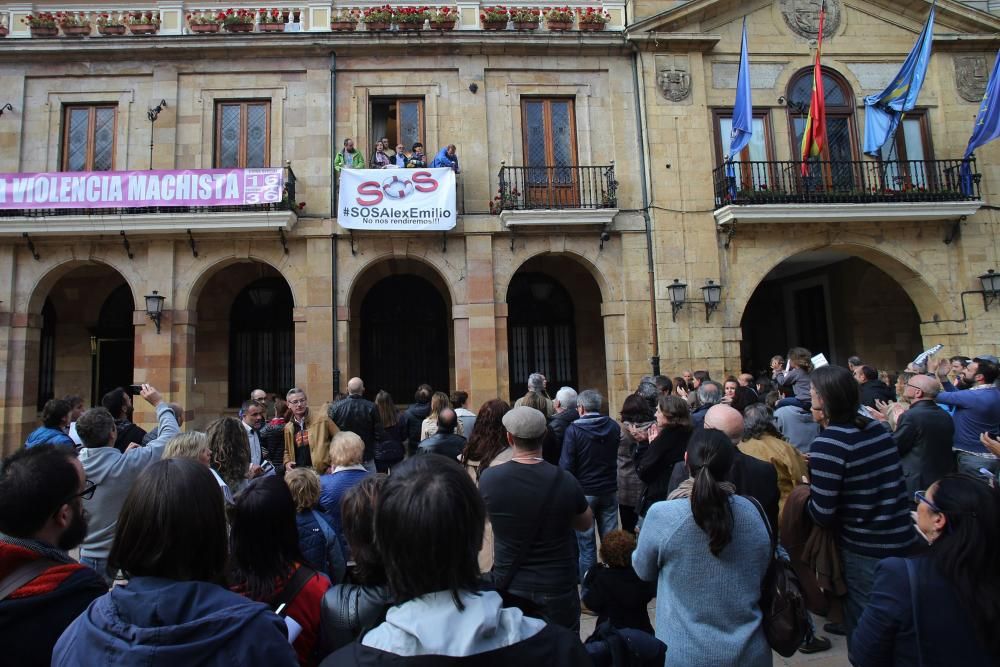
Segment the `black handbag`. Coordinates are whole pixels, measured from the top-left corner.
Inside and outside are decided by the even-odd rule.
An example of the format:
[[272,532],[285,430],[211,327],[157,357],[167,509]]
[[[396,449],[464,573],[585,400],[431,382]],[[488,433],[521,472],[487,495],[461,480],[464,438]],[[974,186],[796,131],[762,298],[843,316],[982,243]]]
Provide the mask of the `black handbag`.
[[760,606],[763,613],[763,630],[771,648],[784,657],[791,657],[804,642],[809,626],[808,612],[799,579],[792,569],[790,563],[777,555],[777,538],[760,503],[753,497],[745,496],[757,509],[767,529],[771,544],[770,555],[770,562],[762,583]]

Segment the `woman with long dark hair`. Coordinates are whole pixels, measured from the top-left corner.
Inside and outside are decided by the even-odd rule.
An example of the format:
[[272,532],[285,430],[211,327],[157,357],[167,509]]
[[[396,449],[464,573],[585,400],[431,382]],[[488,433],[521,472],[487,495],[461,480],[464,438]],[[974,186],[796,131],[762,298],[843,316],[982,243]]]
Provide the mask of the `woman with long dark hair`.
[[762,630],[762,612],[759,606],[762,581],[770,560],[770,538],[761,511],[751,500],[735,494],[735,487],[728,480],[736,450],[727,436],[719,430],[699,430],[689,439],[686,462],[691,476],[675,491],[676,499],[654,504],[646,515],[631,562],[640,578],[657,582],[656,637],[668,645],[669,663],[689,667],[770,667],[773,655]]
[[917,539],[910,527],[909,505],[898,450],[891,436],[879,422],[860,415],[860,386],[847,368],[824,365],[811,373],[811,402],[814,416],[821,418],[826,426],[811,443],[809,463],[811,494],[807,507],[813,522],[836,531],[847,589],[845,604],[845,624],[849,638],[868,601],[877,562],[883,558],[906,555]]
[[397,464],[405,458],[404,442],[407,436],[407,428],[406,421],[398,411],[389,392],[381,390],[376,394],[375,403],[383,429],[383,436],[375,447],[375,460],[377,472],[387,473],[393,465]]
[[849,645],[852,664],[862,667],[888,665],[960,665],[964,667],[983,667],[1000,664],[1000,634],[996,629],[1000,616],[1000,494],[993,479],[965,474],[948,474],[924,492],[916,492],[916,529],[931,545],[926,555],[911,559],[888,558],[878,562],[870,598]]
[[[509,404],[498,398],[486,402],[481,406],[476,418],[476,426],[459,458],[460,462],[468,472],[477,486],[482,473],[492,465],[498,465],[508,462],[514,454],[507,441],[507,431],[502,422],[503,416],[511,409]],[[479,552],[479,564],[482,572],[489,572],[493,566],[494,536],[491,523],[487,515],[485,526],[483,545]]]
[[231,589],[249,598],[269,605],[277,612],[292,619],[302,630],[292,643],[301,665],[315,665],[318,661],[316,651],[319,634],[319,612],[322,596],[330,586],[328,578],[303,564],[296,521],[296,506],[290,491],[281,478],[271,475],[256,481],[237,497],[235,507],[230,511],[231,529],[230,537],[231,551],[229,578]]
[[222,495],[216,482],[206,466],[193,459],[177,458],[155,462],[137,478],[122,506],[109,559],[114,570],[122,569],[128,581],[95,600],[65,631],[55,646],[52,664],[61,667],[107,664],[238,665],[294,665],[295,653],[287,642],[285,623],[263,604],[250,601],[219,586],[227,562],[226,521]]
[[645,516],[652,503],[667,499],[669,482],[674,466],[683,460],[692,432],[692,425],[688,403],[680,397],[663,395],[658,400],[655,416],[658,433],[647,448],[641,442],[644,434],[633,425],[629,431],[640,443],[636,455],[636,469],[639,479],[647,485],[637,509],[639,516]]

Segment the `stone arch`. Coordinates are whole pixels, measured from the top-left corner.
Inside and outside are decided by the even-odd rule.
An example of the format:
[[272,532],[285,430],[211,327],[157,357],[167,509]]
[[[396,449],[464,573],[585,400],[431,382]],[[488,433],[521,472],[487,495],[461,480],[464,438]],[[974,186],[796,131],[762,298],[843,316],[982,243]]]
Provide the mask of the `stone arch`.
[[283,269],[287,261],[275,261],[271,258],[252,253],[245,256],[229,255],[218,258],[202,267],[198,271],[187,290],[178,289],[174,297],[174,309],[182,310],[186,309],[196,310],[198,306],[198,301],[205,286],[213,277],[230,266],[243,263],[257,263],[262,264],[274,270],[284,279],[292,293],[294,307],[302,307],[299,285]]
[[74,270],[83,266],[94,265],[104,266],[116,272],[128,286],[132,294],[134,304],[139,304],[144,302],[136,287],[136,283],[131,278],[137,277],[135,273],[105,258],[92,257],[84,259],[72,259],[68,260],[55,256],[47,262],[48,265],[27,290],[18,293],[27,295],[24,301],[18,300],[17,307],[27,313],[40,315],[46,299],[55,285],[65,276]]
[[863,240],[818,240],[814,238],[805,240],[792,248],[787,248],[776,262],[765,255],[759,261],[740,263],[740,279],[738,283],[731,281],[735,290],[730,299],[731,307],[729,321],[731,326],[740,326],[749,300],[768,274],[780,264],[797,255],[807,252],[819,250],[838,251],[864,259],[893,277],[906,293],[916,308],[921,320],[925,322],[956,317],[955,306],[942,301],[938,296],[939,291],[925,279],[925,272],[910,267],[922,267],[922,263],[913,255],[897,246],[888,251],[885,245],[878,247]]
[[[346,289],[342,290],[338,288],[338,302],[348,306],[352,316],[364,293],[382,278],[401,273],[414,273],[428,280],[448,295],[448,299],[452,307],[464,302],[464,298],[460,301],[457,287],[444,269],[427,256],[410,254],[400,255],[391,252],[378,255],[356,268],[350,281],[345,285]],[[345,275],[347,271],[341,270],[341,275]],[[462,280],[466,276],[462,275],[457,279]]]
[[563,257],[576,263],[585,269],[595,281],[599,290],[602,303],[617,301],[622,298],[615,284],[598,265],[595,260],[570,248],[565,248],[561,250],[554,250],[550,248],[521,248],[515,255],[512,261],[508,264],[496,263],[495,300],[499,303],[506,302],[511,280],[518,271],[529,261],[542,256],[549,255],[555,257]]

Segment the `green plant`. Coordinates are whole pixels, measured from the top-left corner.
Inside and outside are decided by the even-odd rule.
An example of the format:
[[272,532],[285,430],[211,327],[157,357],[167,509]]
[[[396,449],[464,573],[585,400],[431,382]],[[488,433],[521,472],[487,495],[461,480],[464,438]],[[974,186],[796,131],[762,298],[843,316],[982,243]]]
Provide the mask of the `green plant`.
[[100,27],[120,27],[125,25],[125,20],[122,14],[114,14],[105,12],[100,14],[97,20],[97,25]]
[[160,26],[160,18],[158,12],[148,11],[144,11],[142,12],[131,12],[126,19],[126,23],[129,25],[147,25]]
[[56,28],[57,26],[56,16],[49,12],[41,12],[37,14],[30,14],[24,17],[21,21],[31,28]]
[[242,9],[237,9],[229,8],[224,13],[223,25],[227,26],[234,25],[242,25],[249,24],[251,25],[255,23],[255,15],[252,10]]
[[64,28],[87,27],[91,26],[91,22],[89,16],[83,12],[60,12],[56,14],[56,18],[59,25]]
[[215,13],[202,11],[202,12],[193,13],[187,15],[187,20],[189,25],[219,25],[225,20],[225,14],[222,12]]
[[541,18],[541,11],[537,8],[518,7],[510,9],[510,18],[515,23],[532,23],[536,24],[540,22]]
[[431,13],[428,7],[424,6],[400,6],[392,8],[392,22],[399,24],[412,24],[421,25],[430,18]]
[[348,9],[342,8],[334,11],[331,21],[333,23],[346,23],[355,24],[358,22],[360,14],[359,10],[355,9]]
[[607,24],[610,20],[610,16],[606,11],[592,7],[585,8],[587,9],[579,8],[576,11],[579,23],[584,24]]
[[560,7],[544,8],[544,17],[547,22],[566,23],[572,23],[574,19],[574,11],[567,6]]
[[430,16],[430,22],[436,24],[442,24],[453,23],[457,21],[458,17],[457,11],[449,7],[441,7],[433,10]]

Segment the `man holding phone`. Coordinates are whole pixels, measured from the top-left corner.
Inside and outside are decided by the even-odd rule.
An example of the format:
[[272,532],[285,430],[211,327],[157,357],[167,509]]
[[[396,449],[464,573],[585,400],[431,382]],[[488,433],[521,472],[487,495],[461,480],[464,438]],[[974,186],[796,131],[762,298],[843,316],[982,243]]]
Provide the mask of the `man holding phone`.
[[274,471],[273,467],[263,456],[259,433],[264,423],[265,407],[263,403],[253,400],[248,400],[243,403],[240,414],[243,427],[247,432],[250,448],[250,460],[249,477],[254,478]]

